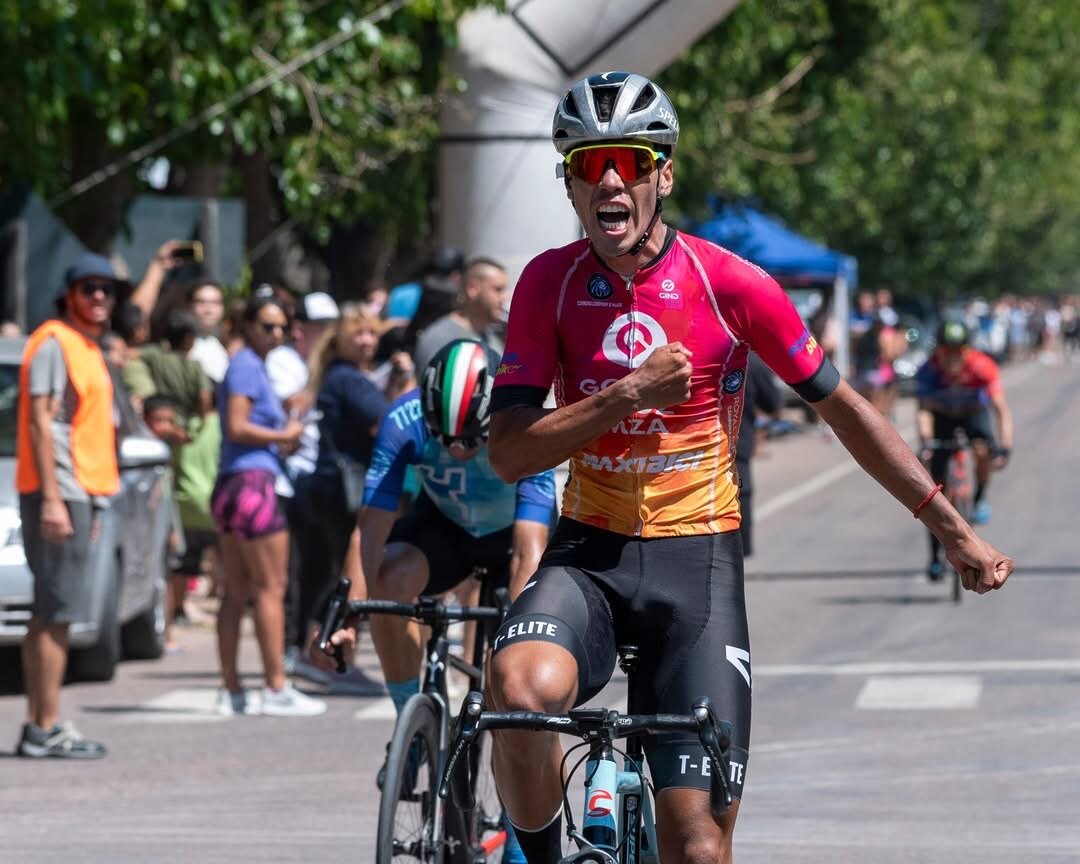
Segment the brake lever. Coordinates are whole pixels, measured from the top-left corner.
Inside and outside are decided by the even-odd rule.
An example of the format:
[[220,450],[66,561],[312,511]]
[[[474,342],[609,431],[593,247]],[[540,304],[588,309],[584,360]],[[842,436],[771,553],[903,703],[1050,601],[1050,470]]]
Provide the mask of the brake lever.
[[470,691],[464,702],[458,720],[458,726],[450,756],[447,762],[439,788],[439,797],[444,800],[449,796],[452,782],[454,789],[454,804],[462,810],[471,810],[475,804],[467,772],[464,785],[456,780],[457,764],[463,754],[468,752],[477,735],[479,718],[483,710],[483,695],[477,691]]
[[330,640],[332,635],[344,623],[342,609],[347,608],[349,591],[351,587],[351,580],[343,577],[339,581],[328,603],[322,626],[319,633],[318,649],[323,652],[334,657],[338,674],[343,674],[347,670],[343,651],[339,645],[332,644]]
[[710,774],[710,806],[714,819],[719,820],[728,807],[732,804],[733,798],[730,786],[730,763],[727,756],[731,741],[729,725],[718,722],[709,699],[705,698],[694,703],[692,712],[698,724],[699,738],[706,753],[712,763],[713,769]]
[[494,595],[496,607],[500,610],[500,624],[507,616],[511,605],[509,589],[502,587],[495,590]]

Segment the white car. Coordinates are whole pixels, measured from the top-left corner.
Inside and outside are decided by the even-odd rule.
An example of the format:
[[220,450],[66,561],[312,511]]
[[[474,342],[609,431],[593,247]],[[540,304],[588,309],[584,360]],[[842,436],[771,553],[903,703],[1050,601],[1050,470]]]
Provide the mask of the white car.
[[[94,585],[92,611],[89,620],[73,623],[70,632],[69,674],[75,680],[109,680],[120,658],[153,659],[163,654],[169,541],[173,523],[171,456],[168,446],[151,435],[116,382],[121,489],[103,515],[100,541],[88,575]],[[19,372],[25,338],[0,338],[0,646],[18,645],[24,639],[33,596],[33,580],[23,550],[18,495],[15,486],[15,446]]]

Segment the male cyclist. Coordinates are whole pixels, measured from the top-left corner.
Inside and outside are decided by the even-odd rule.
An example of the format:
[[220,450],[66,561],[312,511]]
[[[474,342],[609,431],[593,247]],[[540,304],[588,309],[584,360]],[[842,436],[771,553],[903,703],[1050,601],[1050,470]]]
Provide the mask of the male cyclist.
[[[661,219],[662,200],[672,193],[678,122],[674,107],[658,85],[639,75],[613,71],[577,82],[558,103],[552,128],[568,196],[587,238],[537,256],[524,270],[512,299],[506,348],[494,390],[490,456],[496,471],[509,482],[571,460],[561,519],[536,574],[523,589],[496,638],[490,681],[494,707],[503,710],[563,711],[596,695],[611,675],[618,643],[639,646],[638,689],[629,696],[632,711],[687,713],[694,699],[707,694],[734,729],[730,782],[736,797],[742,794],[749,745],[751,668],[744,602],[734,446],[744,395],[746,359],[751,349],[813,406],[864,468],[939,536],[968,589],[984,592],[1002,586],[1014,565],[981,539],[934,488],[927,471],[890,425],[842,380],[777,284],[765,272],[721,248],[670,228]],[[676,736],[649,740],[646,750],[656,791],[660,858],[667,864],[729,862],[737,804],[716,824],[708,806],[709,767],[697,742]],[[506,732],[496,735],[495,770],[501,797],[530,864],[551,864],[560,858],[561,750],[555,733]],[[558,408],[542,407],[553,383]]]
[[[540,561],[554,513],[554,472],[546,469],[507,484],[496,475],[489,463],[487,445],[491,391],[499,356],[477,340],[455,340],[439,350],[421,376],[421,386],[392,403],[382,421],[365,481],[364,505],[358,517],[362,569],[371,598],[413,603],[422,594],[442,594],[458,585],[479,567],[497,584],[508,585],[515,598]],[[390,695],[398,712],[419,688],[418,675],[422,658],[419,624],[396,616],[373,615],[370,622],[371,633]],[[422,489],[408,513],[397,519],[407,466],[416,465]],[[330,637],[350,657],[355,650],[357,633],[353,622]],[[322,669],[332,669],[333,661],[315,649],[311,657]],[[363,595],[359,585],[352,586],[356,599]]]
[[[976,478],[973,521],[978,525],[989,521],[991,513],[990,504],[984,498],[992,470],[1005,468],[1013,443],[1013,423],[996,362],[989,356],[970,347],[970,332],[963,322],[946,320],[938,330],[936,348],[929,359],[916,373],[916,394],[918,398],[917,429],[921,442],[950,440],[958,429],[963,429],[974,450]],[[950,453],[940,448],[932,453],[924,449],[924,461],[929,462],[931,475],[935,482],[944,482]],[[935,582],[943,576],[944,564],[936,559],[940,541],[931,533],[931,556],[928,575]],[[996,446],[993,425],[990,414],[992,408],[1000,438],[1000,446]]]

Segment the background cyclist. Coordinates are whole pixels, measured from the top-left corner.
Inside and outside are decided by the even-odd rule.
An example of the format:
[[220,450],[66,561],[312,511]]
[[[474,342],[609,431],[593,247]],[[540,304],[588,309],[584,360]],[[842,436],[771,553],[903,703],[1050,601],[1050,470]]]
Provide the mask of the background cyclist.
[[[991,508],[985,497],[992,470],[1005,468],[1013,443],[1013,423],[996,362],[988,355],[971,348],[968,326],[958,321],[946,321],[938,329],[936,350],[916,374],[916,394],[918,399],[917,428],[921,442],[950,440],[958,429],[964,430],[974,452],[976,477],[973,522],[983,524],[990,520]],[[935,482],[944,482],[950,454],[947,450],[924,450],[924,460],[930,464],[930,472]],[[937,558],[939,540],[930,534],[931,556],[927,575],[935,581],[942,577],[944,566]],[[998,430],[1000,447],[995,445],[994,422]]]
[[[641,648],[637,689],[629,695],[631,711],[687,711],[694,697],[711,696],[721,717],[734,722],[731,787],[740,796],[749,748],[751,667],[743,593],[737,486],[731,455],[742,406],[746,359],[750,348],[818,410],[862,466],[941,538],[966,587],[983,593],[1004,583],[1013,563],[980,539],[942,496],[927,496],[933,484],[924,467],[884,418],[841,380],[781,289],[767,274],[726,251],[663,225],[662,201],[672,190],[679,119],[661,88],[639,75],[611,71],[576,83],[559,102],[553,124],[553,142],[561,156],[567,193],[587,238],[540,255],[525,268],[513,296],[506,348],[493,397],[491,460],[501,477],[512,481],[571,460],[561,519],[535,577],[524,588],[497,637],[490,678],[493,702],[501,710],[562,711],[599,693],[613,671],[616,644],[630,641]],[[646,753],[656,791],[660,858],[667,864],[729,862],[737,804],[716,824],[708,809],[708,767],[696,742],[671,737],[647,742]],[[555,733],[506,732],[496,735],[495,766],[499,791],[530,864],[551,864],[561,857],[561,749]],[[542,403],[554,383],[558,408],[545,410]]]

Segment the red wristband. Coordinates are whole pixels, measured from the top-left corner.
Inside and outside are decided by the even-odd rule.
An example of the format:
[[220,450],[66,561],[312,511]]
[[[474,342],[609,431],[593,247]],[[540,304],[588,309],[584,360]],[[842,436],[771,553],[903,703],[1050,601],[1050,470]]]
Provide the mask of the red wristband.
[[918,506],[914,509],[913,514],[914,518],[918,519],[921,512],[928,503],[933,499],[935,495],[943,489],[943,484],[939,483],[931,490]]

